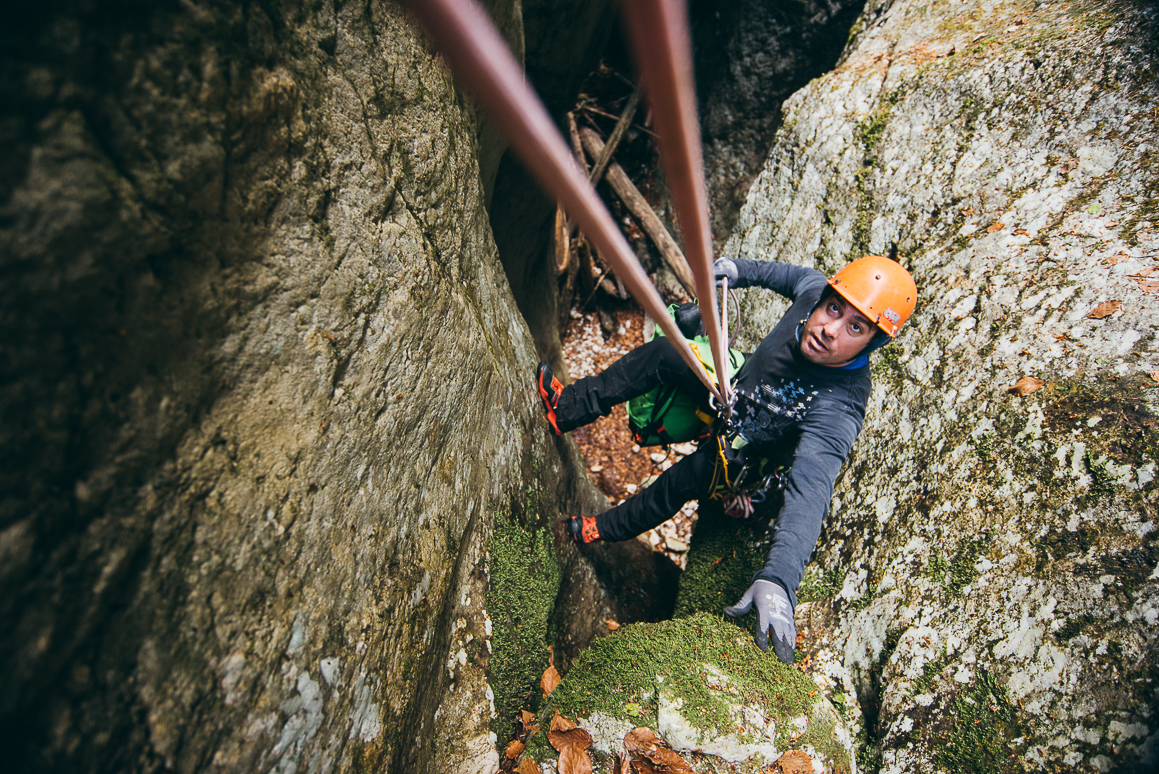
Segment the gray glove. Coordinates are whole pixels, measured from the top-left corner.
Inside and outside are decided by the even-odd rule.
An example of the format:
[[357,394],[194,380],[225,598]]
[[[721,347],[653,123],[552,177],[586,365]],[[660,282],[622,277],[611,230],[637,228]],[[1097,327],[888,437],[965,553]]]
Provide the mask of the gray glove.
[[727,278],[730,287],[734,287],[738,280],[738,268],[733,260],[726,258],[719,258],[713,263],[714,277],[714,283],[719,284],[721,277]]
[[736,618],[747,614],[755,605],[758,619],[754,635],[756,643],[762,651],[768,652],[767,630],[772,626],[774,651],[779,660],[786,664],[793,664],[796,635],[792,606],[786,592],[779,584],[764,580],[755,580],[735,606],[724,607],[724,614]]

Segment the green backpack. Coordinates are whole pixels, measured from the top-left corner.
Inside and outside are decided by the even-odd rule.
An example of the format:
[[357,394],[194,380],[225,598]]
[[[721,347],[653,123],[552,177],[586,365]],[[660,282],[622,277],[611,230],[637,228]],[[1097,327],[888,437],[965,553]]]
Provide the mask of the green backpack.
[[[700,438],[706,435],[714,418],[707,407],[700,406],[693,397],[679,387],[662,385],[627,402],[628,423],[636,442],[641,446],[664,445],[689,441]],[[709,338],[703,335],[689,339],[693,351],[704,366],[710,377],[716,377],[715,367],[712,362]],[[745,361],[744,353],[729,349],[730,373],[734,378]],[[676,305],[669,305],[669,311],[675,319]],[[663,331],[657,326],[656,333],[663,336]]]

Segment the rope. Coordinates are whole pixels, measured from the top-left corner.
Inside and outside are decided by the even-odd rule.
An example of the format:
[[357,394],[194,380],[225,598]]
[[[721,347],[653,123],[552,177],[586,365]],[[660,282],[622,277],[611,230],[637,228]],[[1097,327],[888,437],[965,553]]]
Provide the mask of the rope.
[[[683,359],[715,398],[723,402],[721,393],[691,349],[620,230],[570,151],[543,105],[528,84],[521,69],[489,17],[474,0],[400,0],[421,21],[458,79],[473,93],[542,188],[557,199],[581,227],[642,307],[661,326]],[[715,308],[715,300],[711,292],[711,266],[702,248],[697,283],[699,293]],[[636,2],[627,2],[624,9],[634,6]],[[713,341],[714,359],[718,345]],[[703,192],[703,174],[699,185]],[[707,207],[703,222],[707,224]]]
[[[685,240],[685,252],[694,277],[703,320],[718,320],[713,281],[711,231],[708,218],[708,204],[694,85],[691,38],[685,0],[627,0],[619,4],[631,37],[638,70],[642,74],[643,88],[653,112],[669,189]],[[724,406],[729,406],[729,386],[727,378],[727,346],[715,324],[706,326],[719,380],[719,398]]]

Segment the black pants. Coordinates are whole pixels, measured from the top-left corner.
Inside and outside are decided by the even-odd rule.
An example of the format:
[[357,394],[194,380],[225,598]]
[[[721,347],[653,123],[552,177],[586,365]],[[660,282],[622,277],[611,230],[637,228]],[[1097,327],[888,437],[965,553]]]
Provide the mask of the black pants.
[[[560,431],[567,432],[608,414],[614,406],[662,385],[678,385],[701,403],[707,404],[709,392],[689,366],[685,363],[667,338],[660,336],[628,353],[598,375],[581,379],[563,390],[556,411]],[[660,475],[652,484],[621,504],[597,516],[596,523],[601,539],[616,541],[630,539],[670,519],[689,501],[708,496],[717,452],[708,444],[682,459]]]

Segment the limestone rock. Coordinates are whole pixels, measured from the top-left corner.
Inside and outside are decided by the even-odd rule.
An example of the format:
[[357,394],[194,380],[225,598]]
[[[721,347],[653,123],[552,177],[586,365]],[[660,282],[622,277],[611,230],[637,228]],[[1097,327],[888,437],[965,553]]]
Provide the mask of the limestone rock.
[[[35,4],[13,10],[1,27],[0,179],[0,525],[0,718],[8,768],[18,771],[493,771],[496,738],[542,670],[555,626],[579,649],[591,634],[551,609],[579,571],[599,576],[554,527],[560,516],[592,513],[603,503],[575,466],[575,446],[549,436],[532,382],[535,347],[503,273],[485,209],[484,180],[495,171],[495,145],[440,61],[393,1],[347,6],[326,1],[307,4]],[[614,593],[594,582],[592,594],[570,597],[579,616],[633,620]],[[518,3],[496,2],[492,7],[513,39],[520,35]]]
[[[1155,763],[1159,740],[1154,712],[1159,545],[1156,541],[1156,391],[1144,385],[1159,363],[1156,329],[1159,301],[1149,277],[1159,268],[1159,182],[1154,11],[1130,4],[878,1],[870,0],[836,69],[793,95],[766,168],[754,184],[726,252],[745,258],[776,258],[832,271],[866,252],[895,256],[913,271],[921,294],[914,319],[895,344],[874,356],[875,384],[864,429],[839,484],[815,560],[824,573],[840,573],[831,628],[822,644],[851,708],[858,702],[882,771],[929,772],[973,766],[1131,771]],[[785,307],[761,291],[745,291],[746,343],[754,344]],[[1047,382],[1025,398],[1006,391],[1025,374]],[[1117,312],[1097,320],[1088,313],[1110,300],[1122,301]]]

